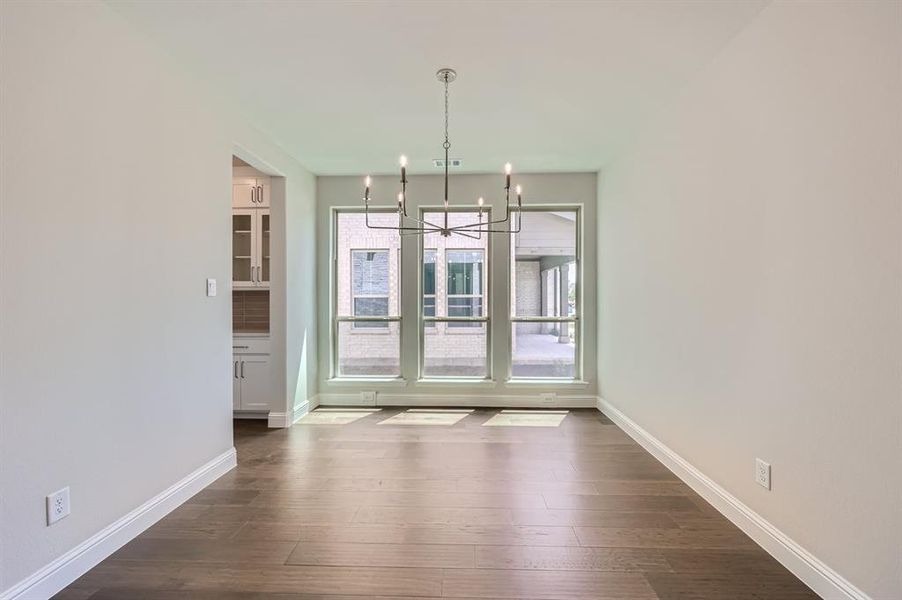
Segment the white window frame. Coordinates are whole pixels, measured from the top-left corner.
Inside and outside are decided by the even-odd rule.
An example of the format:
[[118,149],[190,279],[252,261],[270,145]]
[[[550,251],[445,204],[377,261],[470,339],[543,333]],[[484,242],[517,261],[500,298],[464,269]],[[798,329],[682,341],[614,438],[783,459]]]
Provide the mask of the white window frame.
[[[398,322],[398,346],[401,371],[403,371],[402,341],[403,337],[403,324],[400,307],[401,267],[399,254],[398,274],[396,279],[399,290],[399,298],[398,315],[381,317],[360,317],[338,314],[338,261],[339,219],[341,214],[364,214],[364,209],[348,208],[332,208],[331,239],[330,302],[331,319],[330,344],[330,380],[354,380],[395,381],[402,378],[402,374],[385,376],[342,374],[339,367],[339,329],[342,322]],[[370,208],[370,213],[396,214],[395,209],[378,209]],[[353,280],[351,280],[350,312],[354,312],[353,299]],[[390,325],[388,331],[380,329],[371,329],[368,333],[375,331],[381,334],[391,334]],[[352,324],[352,329],[357,334],[364,329],[355,329]],[[389,311],[392,304],[389,300]],[[350,270],[354,269],[351,263]]]
[[[418,344],[418,382],[476,382],[493,380],[493,347],[491,318],[492,296],[491,260],[492,254],[492,234],[481,234],[487,238],[485,248],[445,248],[445,252],[452,250],[464,250],[468,251],[479,250],[483,252],[483,317],[454,317],[444,316],[424,317],[423,312],[423,268],[425,236],[420,236],[417,258],[418,262]],[[485,375],[472,377],[464,376],[451,376],[429,375],[425,374],[425,357],[426,323],[450,323],[452,322],[471,322],[482,323],[486,339],[485,366]],[[419,210],[419,219],[426,220],[426,214],[441,212],[446,209],[442,206],[421,206]],[[479,205],[450,207],[449,212],[478,213]],[[491,209],[483,206],[482,210],[486,220],[491,222]],[[462,328],[455,331],[452,327],[451,331],[474,335],[475,331]],[[447,257],[440,257],[437,252],[436,265],[441,258],[447,268]],[[436,273],[436,286],[438,286],[438,273]],[[445,325],[444,332],[448,332],[449,328]],[[438,313],[438,305],[436,301],[436,313]],[[445,293],[447,306],[447,289]]]
[[[516,267],[516,246],[512,235],[510,241],[510,271],[508,281],[509,306],[511,310],[509,321],[508,372],[507,381],[512,383],[575,382],[582,381],[583,371],[583,336],[582,325],[583,297],[582,293],[583,271],[582,267],[583,245],[583,214],[581,205],[536,205],[522,208],[522,212],[572,212],[576,213],[575,226],[575,271],[576,275],[575,290],[575,314],[555,317],[541,316],[516,316],[513,309],[516,290],[514,285],[512,285]],[[513,333],[517,323],[551,323],[566,324],[569,329],[571,322],[574,330],[574,374],[569,377],[530,377],[513,375],[514,362]],[[540,272],[541,287],[544,303],[545,285],[545,276]],[[559,275],[555,275],[555,280],[559,282]],[[555,302],[561,302],[558,297]]]

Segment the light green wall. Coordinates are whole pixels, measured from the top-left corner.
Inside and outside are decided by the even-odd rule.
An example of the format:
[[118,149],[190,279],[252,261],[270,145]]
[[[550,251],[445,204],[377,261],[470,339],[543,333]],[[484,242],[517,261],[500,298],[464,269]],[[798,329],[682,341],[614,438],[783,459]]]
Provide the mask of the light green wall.
[[[509,368],[509,334],[508,305],[509,261],[497,258],[509,256],[509,236],[492,235],[494,259],[491,263],[493,368],[495,380],[489,383],[469,384],[417,383],[416,378],[418,360],[415,351],[402,355],[402,371],[409,379],[406,385],[370,383],[339,383],[327,381],[330,370],[330,331],[326,326],[330,321],[330,272],[331,216],[333,207],[362,207],[362,177],[317,177],[318,310],[320,326],[318,337],[320,402],[345,401],[363,389],[379,390],[383,399],[422,401],[447,404],[469,402],[492,404],[522,404],[535,401],[541,391],[553,391],[562,397],[572,396],[573,401],[593,406],[597,390],[596,321],[596,261],[595,226],[597,181],[594,173],[538,174],[515,175],[515,183],[523,184],[525,205],[581,205],[584,226],[583,245],[583,273],[586,280],[583,286],[583,384],[511,384],[504,381]],[[492,198],[502,199],[496,211],[503,210],[503,175],[452,175],[451,196],[459,199],[485,196],[489,205]],[[402,273],[402,313],[412,315],[417,314],[417,236],[403,238]],[[417,211],[420,206],[440,206],[443,192],[443,177],[430,176],[411,176],[408,188],[409,211]],[[373,177],[373,205],[392,206],[396,201],[398,182],[395,176]],[[403,347],[415,349],[418,345],[416,326],[408,326],[405,322],[402,326]],[[461,200],[452,200],[453,205],[464,205]]]

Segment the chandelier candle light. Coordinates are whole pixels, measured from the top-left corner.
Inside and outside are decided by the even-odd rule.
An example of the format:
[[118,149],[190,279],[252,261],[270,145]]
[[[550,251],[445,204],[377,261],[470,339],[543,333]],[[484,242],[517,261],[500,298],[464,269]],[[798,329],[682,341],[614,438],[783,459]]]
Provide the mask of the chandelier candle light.
[[[479,197],[477,201],[478,211],[478,221],[468,224],[450,226],[449,220],[449,150],[451,146],[448,133],[449,111],[449,84],[456,79],[457,75],[453,69],[443,68],[436,72],[437,79],[444,84],[445,96],[444,130],[445,138],[443,145],[444,151],[444,191],[442,223],[436,224],[407,215],[407,174],[407,157],[402,155],[400,159],[401,179],[401,190],[398,195],[398,226],[371,225],[369,221],[369,205],[372,180],[369,175],[365,179],[364,201],[366,217],[366,226],[371,229],[386,229],[397,230],[400,235],[424,235],[438,233],[447,238],[454,234],[476,239],[480,239],[483,233],[520,233],[520,218],[511,218],[512,211],[519,217],[522,205],[522,192],[520,184],[515,187],[516,204],[512,206],[510,198],[512,165],[508,163],[504,165],[505,181],[504,191],[505,197],[505,215],[503,219],[483,221],[485,198]],[[516,229],[511,225],[516,221]],[[507,227],[500,227],[506,223]]]

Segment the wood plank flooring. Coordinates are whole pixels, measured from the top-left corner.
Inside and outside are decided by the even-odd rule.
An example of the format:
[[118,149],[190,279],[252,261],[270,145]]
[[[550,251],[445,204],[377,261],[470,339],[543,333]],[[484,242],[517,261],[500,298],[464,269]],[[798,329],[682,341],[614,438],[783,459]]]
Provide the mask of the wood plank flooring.
[[236,421],[235,436],[239,465],[60,593],[57,600],[329,600],[458,598],[463,599],[599,599],[792,600],[818,597],[596,410],[574,410],[558,428],[481,427],[497,410],[478,410],[453,426],[376,425],[401,409],[386,409],[347,425],[299,425],[287,430],[268,430],[262,422]]

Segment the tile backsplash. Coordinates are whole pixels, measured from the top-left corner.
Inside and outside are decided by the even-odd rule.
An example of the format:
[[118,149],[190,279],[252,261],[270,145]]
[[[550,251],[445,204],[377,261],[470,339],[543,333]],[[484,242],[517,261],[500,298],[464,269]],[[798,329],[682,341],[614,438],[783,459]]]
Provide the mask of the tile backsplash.
[[268,333],[270,328],[270,313],[269,290],[233,290],[232,294],[233,312],[233,331],[237,333]]

